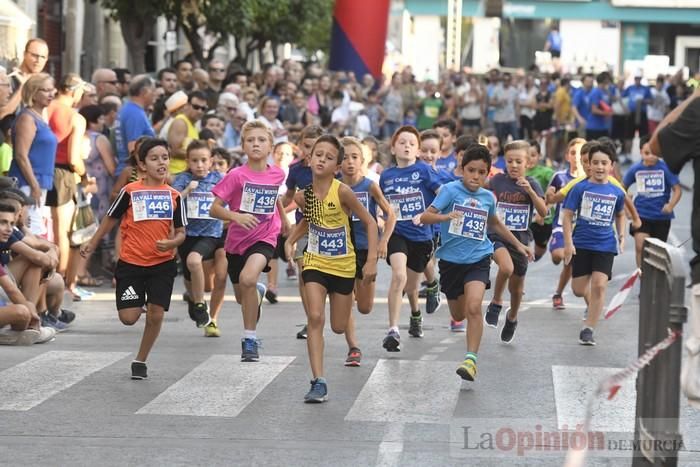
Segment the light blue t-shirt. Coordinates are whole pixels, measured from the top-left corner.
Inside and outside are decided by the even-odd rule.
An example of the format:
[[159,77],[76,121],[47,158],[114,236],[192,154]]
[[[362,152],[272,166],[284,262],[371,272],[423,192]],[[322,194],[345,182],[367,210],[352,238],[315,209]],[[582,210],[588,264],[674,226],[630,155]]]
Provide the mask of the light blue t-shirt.
[[563,208],[576,212],[576,222],[573,234],[574,247],[599,252],[617,254],[617,243],[613,226],[616,215],[624,209],[624,202],[625,194],[620,188],[609,182],[602,184],[594,183],[589,180],[585,180],[576,184],[568,194],[564,202]]
[[496,211],[496,201],[493,193],[483,188],[473,192],[467,189],[461,180],[457,180],[444,185],[431,205],[442,214],[448,214],[455,210],[463,212],[463,216],[453,221],[441,223],[441,245],[437,250],[436,255],[439,259],[458,264],[474,264],[493,253],[493,245],[487,235],[487,228],[488,218],[494,216]]

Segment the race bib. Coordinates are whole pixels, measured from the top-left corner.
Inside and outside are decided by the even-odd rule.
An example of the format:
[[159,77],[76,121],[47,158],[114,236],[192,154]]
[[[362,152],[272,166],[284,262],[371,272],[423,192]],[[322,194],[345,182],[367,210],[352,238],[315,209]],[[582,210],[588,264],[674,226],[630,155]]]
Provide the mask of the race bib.
[[[363,206],[365,209],[369,211],[369,196],[368,192],[355,192],[355,194],[358,200]],[[360,220],[353,212],[352,221],[358,221]]]
[[664,172],[661,170],[652,170],[650,171],[638,171],[635,176],[636,180],[637,188],[639,194],[661,196],[665,191],[665,181]]
[[212,193],[200,192],[199,193],[191,192],[187,197],[186,202],[188,219],[212,219],[209,213],[212,204],[214,200],[214,196]]
[[406,221],[410,220],[415,216],[425,211],[425,206],[423,196],[421,192],[413,192],[415,193],[399,194],[393,194],[388,196],[388,200],[397,218],[397,221]]
[[256,214],[260,214],[269,215],[274,213],[278,192],[278,187],[273,185],[257,184],[246,182],[244,184],[240,207],[240,211]]
[[311,253],[326,256],[341,256],[347,254],[347,241],[346,230],[343,226],[331,229],[312,225],[309,225],[309,230],[307,251]]
[[583,195],[580,210],[580,217],[594,223],[608,225],[612,223],[617,198],[612,195],[605,195],[586,191]]
[[452,220],[450,223],[448,233],[476,240],[483,241],[485,237],[487,224],[488,213],[486,210],[457,205],[454,205],[454,211],[460,212],[462,216]]
[[166,190],[145,190],[131,192],[131,199],[134,221],[137,222],[147,220],[171,220],[173,217],[173,201],[170,191]]
[[528,205],[499,202],[497,204],[497,214],[499,218],[510,231],[524,231],[528,230],[530,222],[530,210]]

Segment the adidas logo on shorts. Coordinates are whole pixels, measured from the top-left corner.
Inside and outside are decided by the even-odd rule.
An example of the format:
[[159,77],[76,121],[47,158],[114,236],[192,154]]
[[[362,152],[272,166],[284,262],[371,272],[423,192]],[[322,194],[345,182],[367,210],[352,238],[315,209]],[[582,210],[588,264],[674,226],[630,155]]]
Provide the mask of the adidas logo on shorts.
[[140,297],[136,293],[132,286],[129,286],[124,292],[121,297],[122,302],[123,301],[136,300]]

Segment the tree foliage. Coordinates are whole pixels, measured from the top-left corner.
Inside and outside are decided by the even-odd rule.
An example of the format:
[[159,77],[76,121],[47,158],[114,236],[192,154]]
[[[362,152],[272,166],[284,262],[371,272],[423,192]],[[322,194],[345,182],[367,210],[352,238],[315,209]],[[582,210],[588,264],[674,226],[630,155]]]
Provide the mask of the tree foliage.
[[[140,49],[144,50],[155,25],[154,18],[164,16],[175,22],[185,35],[195,56],[204,64],[212,59],[216,48],[226,43],[230,36],[235,37],[236,61],[246,65],[250,54],[259,53],[269,41],[275,50],[278,44],[292,43],[311,52],[319,49],[327,51],[330,43],[330,30],[334,0],[101,0],[102,5],[112,11],[114,18],[120,21],[125,40],[132,54]],[[133,57],[136,69],[137,59],[143,68],[143,55]]]

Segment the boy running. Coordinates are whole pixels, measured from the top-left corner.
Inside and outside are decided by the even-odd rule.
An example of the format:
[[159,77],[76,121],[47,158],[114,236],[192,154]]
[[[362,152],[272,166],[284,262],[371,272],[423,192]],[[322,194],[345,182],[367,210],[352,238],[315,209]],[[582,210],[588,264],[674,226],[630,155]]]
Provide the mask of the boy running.
[[212,190],[215,197],[210,210],[211,217],[230,222],[225,245],[228,262],[228,275],[234,287],[236,301],[241,304],[244,332],[241,341],[242,350],[241,361],[254,363],[259,360],[258,342],[256,332],[266,288],[259,280],[261,273],[269,270],[268,263],[272,257],[280,230],[289,228],[278,198],[278,190],[284,179],[284,173],[280,168],[268,165],[267,160],[272,150],[273,138],[272,131],[262,122],[256,120],[245,123],[241,131],[242,148],[247,157],[247,163],[230,171]]
[[80,250],[82,256],[86,257],[96,248],[103,236],[110,232],[121,218],[120,230],[122,239],[118,263],[115,271],[116,285],[116,303],[120,320],[127,325],[133,325],[138,321],[146,306],[146,322],[139,350],[131,365],[132,379],[139,380],[148,378],[146,360],[159,334],[165,312],[169,309],[174,280],[177,274],[177,268],[174,258],[175,250],[185,239],[186,216],[179,192],[166,184],[170,159],[167,141],[150,137],[140,145],[138,152],[138,166],[145,175],[144,179],[129,183],[122,188],[90,242],[83,244]]
[[[623,190],[609,182],[608,175],[615,161],[615,153],[609,145],[597,143],[591,146],[589,154],[590,166],[590,177],[574,186],[564,202],[563,209],[563,227],[565,246],[565,263],[572,263],[572,290],[577,297],[583,297],[588,307],[588,313],[579,336],[579,343],[583,345],[595,345],[593,332],[603,309],[608,282],[611,277],[614,258],[624,248],[624,201],[626,197]],[[574,213],[576,218],[574,230]]]
[[478,145],[469,147],[462,156],[463,178],[445,185],[425,213],[421,215],[420,221],[426,224],[441,223],[442,244],[435,255],[440,259],[439,263],[441,290],[446,294],[451,315],[455,321],[468,320],[466,339],[467,352],[463,363],[457,368],[457,374],[465,380],[473,381],[477,373],[477,356],[483,331],[481,305],[485,291],[490,284],[489,273],[493,245],[486,233],[488,228],[510,244],[521,254],[531,259],[532,253],[509,231],[496,214],[496,201],[494,195],[483,187],[490,169],[491,159],[488,149]]
[[307,346],[313,378],[310,389],[303,400],[308,403],[327,402],[328,394],[323,365],[325,309],[326,297],[330,299],[330,313],[331,329],[338,334],[345,332],[351,315],[356,272],[356,258],[351,229],[351,216],[357,216],[366,229],[368,246],[366,260],[363,270],[363,281],[368,284],[375,279],[376,273],[378,228],[375,221],[350,188],[334,177],[343,159],[343,147],[334,136],[324,135],[317,140],[311,152],[310,165],[313,175],[313,184],[305,189],[302,196],[297,196],[297,204],[303,207],[304,217],[286,243],[285,252],[291,255],[293,244],[308,231],[308,243],[304,256],[302,273],[306,291],[308,332]]
[[[543,192],[536,180],[525,175],[530,145],[526,141],[518,140],[507,144],[504,149],[507,169],[507,174],[498,174],[491,178],[488,183],[497,200],[497,214],[508,230],[512,232],[522,245],[528,246],[533,237],[529,229],[534,209],[540,217],[546,216],[546,206]],[[499,265],[493,297],[484,318],[486,325],[494,328],[498,327],[498,320],[502,307],[503,293],[507,284],[510,295],[510,304],[501,333],[501,340],[506,343],[512,342],[518,322],[517,318],[524,291],[524,281],[528,266],[528,255],[523,253],[512,244],[506,242],[495,232],[490,235],[494,245],[496,261]]]

